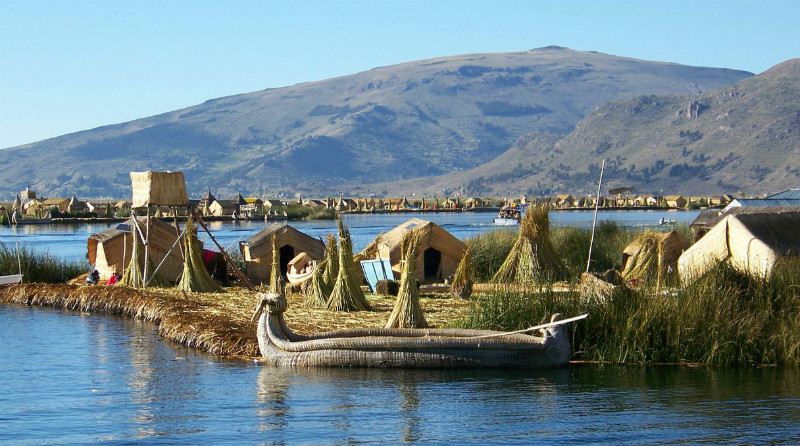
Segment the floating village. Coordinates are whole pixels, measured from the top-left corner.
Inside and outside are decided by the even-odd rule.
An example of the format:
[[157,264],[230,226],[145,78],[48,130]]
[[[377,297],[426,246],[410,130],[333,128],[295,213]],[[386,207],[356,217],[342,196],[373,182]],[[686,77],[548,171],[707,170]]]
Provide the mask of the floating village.
[[[31,281],[34,258],[24,266],[19,253],[5,245],[4,255],[17,261],[4,262],[0,300],[126,315],[156,322],[163,337],[216,354],[280,366],[443,368],[458,367],[560,368],[571,361],[726,364],[747,362],[795,364],[800,357],[798,261],[800,247],[800,188],[757,199],[636,195],[621,189],[609,197],[559,197],[515,200],[449,199],[297,199],[295,203],[241,197],[220,201],[209,192],[198,200],[189,200],[182,172],[131,172],[133,200],[101,203],[71,199],[43,199],[28,189],[1,210],[11,226],[92,220],[109,222],[109,228],[88,237],[86,256],[93,269],[62,284]],[[604,209],[689,209],[705,208],[688,228],[677,228],[674,221],[661,219],[654,230],[631,232],[609,225],[593,225],[590,232],[550,229],[549,211],[579,209]],[[338,219],[338,231],[326,240],[309,236],[291,225],[293,207],[323,211],[317,218],[333,218],[344,212],[409,212],[408,221],[379,235],[362,252],[354,252],[348,228]],[[495,224],[509,226],[509,230],[466,242],[457,238],[419,212],[496,211]],[[265,227],[230,251],[219,244],[205,222],[216,219],[264,220]],[[721,330],[747,330],[751,323],[753,339],[713,348]],[[722,320],[689,322],[700,312],[731,306]],[[767,293],[778,294],[765,313],[754,310],[754,300]],[[692,342],[667,342],[677,330],[695,330]],[[698,335],[711,322],[716,334]],[[637,302],[635,310],[619,304]],[[616,346],[623,337],[635,338]]]

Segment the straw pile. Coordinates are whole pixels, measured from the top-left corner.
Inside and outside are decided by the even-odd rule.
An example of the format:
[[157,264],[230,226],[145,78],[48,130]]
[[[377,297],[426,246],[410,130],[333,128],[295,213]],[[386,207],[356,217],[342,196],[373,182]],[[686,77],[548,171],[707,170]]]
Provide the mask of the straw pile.
[[[689,247],[689,243],[681,235],[674,231],[666,233],[655,231],[645,231],[637,239],[626,247],[623,253],[623,268],[620,275],[627,281],[644,281],[663,286],[669,277],[668,270],[677,271],[677,262],[683,250]],[[672,273],[672,278],[678,275]]]
[[336,238],[333,234],[328,234],[326,248],[325,258],[317,264],[312,278],[311,285],[308,289],[306,304],[307,307],[314,307],[321,308],[325,307],[333,289],[338,273],[338,250]]
[[177,286],[179,290],[190,292],[221,292],[222,288],[210,275],[203,261],[202,254],[199,243],[194,239],[194,226],[191,216],[187,222],[187,226],[184,232],[182,241],[185,255],[184,264],[184,269],[180,280]]
[[474,282],[473,280],[472,248],[470,246],[465,252],[454,274],[450,290],[450,295],[455,298],[463,299],[467,299],[471,296]]
[[490,282],[509,284],[513,283],[527,285],[539,282],[565,280],[568,276],[568,272],[563,262],[555,251],[550,239],[549,216],[549,206],[531,206],[520,222],[520,230],[516,241],[504,262]]
[[415,273],[415,266],[421,235],[419,231],[413,230],[406,233],[402,241],[402,269],[399,292],[385,328],[424,328],[428,326],[420,305],[419,288]]
[[[144,244],[139,241],[134,228],[133,237],[133,243],[136,244],[136,255],[132,255],[128,267],[124,270],[123,275],[119,282],[120,285],[135,287],[142,287],[144,284],[144,257],[145,251]],[[159,287],[169,287],[169,283],[159,272],[153,273],[155,268],[152,261],[148,261],[148,271],[151,276],[148,286]]]
[[339,261],[337,278],[330,296],[326,304],[327,309],[335,311],[372,311],[372,307],[368,303],[360,286],[358,273],[353,259],[352,244],[349,231],[345,228],[341,219],[338,220],[339,240]]

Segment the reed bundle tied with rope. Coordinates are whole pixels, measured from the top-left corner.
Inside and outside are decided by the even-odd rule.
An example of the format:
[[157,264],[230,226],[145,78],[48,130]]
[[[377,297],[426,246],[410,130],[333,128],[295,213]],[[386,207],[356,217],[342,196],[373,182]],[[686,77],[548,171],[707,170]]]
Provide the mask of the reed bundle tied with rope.
[[385,328],[424,328],[428,327],[420,303],[419,288],[415,273],[418,250],[421,235],[419,230],[411,230],[404,235],[401,243],[402,261],[402,267],[399,291],[392,311],[386,324]]
[[278,292],[280,284],[281,273],[280,264],[280,253],[277,246],[277,239],[276,234],[273,233],[270,239],[271,247],[271,253],[272,257],[270,271],[270,282],[269,280],[270,291],[274,293]]
[[516,241],[504,262],[495,274],[491,281],[495,283],[512,283],[528,285],[541,282],[564,280],[568,277],[568,270],[554,248],[550,238],[549,215],[549,206],[543,205],[541,206],[531,206],[521,220],[519,233]]
[[[144,279],[145,246],[137,237],[134,228],[133,237],[133,243],[136,244],[135,255],[132,255],[130,261],[119,282],[120,285],[132,287],[143,287],[147,280],[147,286],[160,287],[170,287],[169,283],[159,272],[151,273],[151,277]],[[150,259],[148,262],[148,271],[154,271],[154,264]]]
[[320,308],[325,307],[333,289],[338,272],[338,250],[336,238],[333,234],[328,234],[327,239],[325,256],[323,260],[318,263],[314,271],[311,281],[311,285],[308,289],[307,301],[305,302],[307,307]]
[[335,311],[373,311],[372,307],[368,302],[360,286],[359,277],[353,258],[352,247],[352,243],[349,231],[345,228],[341,219],[338,220],[339,240],[339,250],[338,255],[339,261],[338,272],[334,286],[330,296],[326,304],[327,309]]
[[471,296],[474,282],[473,277],[472,248],[468,247],[463,256],[453,276],[453,280],[450,289],[450,295],[455,298],[463,299],[467,299]]
[[221,292],[222,288],[211,276],[208,271],[203,260],[202,251],[200,245],[196,240],[194,236],[194,227],[192,218],[190,217],[187,222],[187,227],[183,234],[183,238],[182,242],[185,255],[183,272],[177,288],[183,291],[192,292]]

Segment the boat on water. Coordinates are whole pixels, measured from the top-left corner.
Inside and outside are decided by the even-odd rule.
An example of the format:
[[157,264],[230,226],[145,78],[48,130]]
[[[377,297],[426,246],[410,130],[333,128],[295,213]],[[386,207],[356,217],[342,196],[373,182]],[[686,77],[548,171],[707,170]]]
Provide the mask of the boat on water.
[[50,224],[52,221],[51,213],[49,211],[44,213],[42,217],[35,217],[23,216],[19,211],[15,209],[11,217],[11,223],[15,225],[22,225],[45,224]]
[[553,368],[565,366],[571,357],[571,346],[562,324],[584,317],[555,321],[561,315],[554,315],[553,322],[528,330],[540,329],[541,337],[520,332],[508,333],[483,330],[448,329],[401,329],[367,328],[329,332],[308,336],[293,333],[286,324],[283,314],[288,306],[285,293],[264,293],[253,318],[259,317],[257,335],[263,362],[277,366],[306,367],[366,367],[401,368],[505,367],[532,368]]
[[526,211],[528,206],[527,204],[515,204],[513,205],[509,205],[503,206],[496,217],[494,217],[493,222],[496,225],[515,225],[519,224],[520,220]]
[[663,226],[675,225],[677,222],[677,220],[675,219],[669,219],[661,218],[658,225]]

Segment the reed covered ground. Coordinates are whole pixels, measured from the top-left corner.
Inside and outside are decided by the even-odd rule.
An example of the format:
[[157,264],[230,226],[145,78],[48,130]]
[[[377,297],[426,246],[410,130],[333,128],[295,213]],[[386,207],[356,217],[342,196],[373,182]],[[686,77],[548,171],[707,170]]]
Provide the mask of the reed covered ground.
[[[568,326],[575,360],[632,363],[773,364],[797,364],[800,360],[800,263],[784,263],[769,281],[758,280],[721,266],[690,286],[667,288],[644,284],[633,288],[620,288],[605,300],[584,294],[578,279],[585,272],[590,232],[575,228],[552,228],[551,235],[553,246],[570,273],[567,281],[530,286],[487,284],[515,243],[516,231],[496,230],[465,240],[472,250],[475,285],[470,300],[452,299],[449,294],[421,295],[420,303],[429,326],[492,329],[506,331],[521,329],[547,321],[556,311],[568,317],[589,312],[588,319]],[[24,284],[18,287],[0,287],[0,301],[108,312],[159,322],[159,331],[165,338],[219,355],[258,357],[254,323],[250,319],[259,297],[244,288],[226,288],[224,293],[182,293],[174,289],[148,289],[144,291],[122,287],[92,286],[57,284]],[[303,334],[357,327],[384,327],[394,304],[393,297],[366,295],[374,311],[341,312],[305,306],[305,295],[290,295],[286,321],[293,330]],[[591,265],[592,272],[620,267],[622,249],[639,234],[612,224],[600,224],[595,239]],[[17,272],[16,254],[0,251],[0,275]],[[40,257],[31,252],[25,281],[35,274]],[[55,262],[48,255],[40,258],[43,265]],[[67,274],[52,274],[48,282]],[[688,236],[688,226],[678,229]]]

